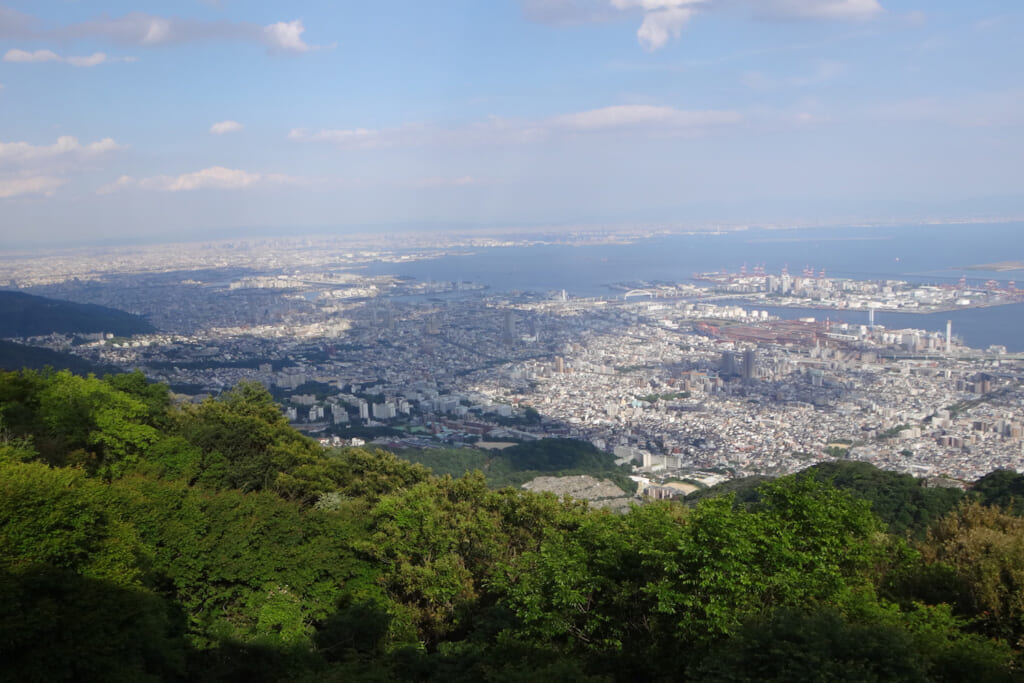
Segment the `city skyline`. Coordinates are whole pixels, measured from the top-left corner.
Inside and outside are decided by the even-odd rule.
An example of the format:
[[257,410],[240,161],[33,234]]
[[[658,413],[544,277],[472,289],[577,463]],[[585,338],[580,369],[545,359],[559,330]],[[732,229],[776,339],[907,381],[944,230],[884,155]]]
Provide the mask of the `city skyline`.
[[53,245],[137,239],[173,241],[222,234],[294,234],[399,225],[459,227],[641,222],[814,222],[1022,215],[1019,177],[1024,150],[1024,90],[1014,38],[1024,16],[1011,2],[952,3],[903,0],[525,0],[494,3],[390,3],[387,8],[314,2],[251,5],[234,0],[149,3],[3,0],[0,11],[0,245]]

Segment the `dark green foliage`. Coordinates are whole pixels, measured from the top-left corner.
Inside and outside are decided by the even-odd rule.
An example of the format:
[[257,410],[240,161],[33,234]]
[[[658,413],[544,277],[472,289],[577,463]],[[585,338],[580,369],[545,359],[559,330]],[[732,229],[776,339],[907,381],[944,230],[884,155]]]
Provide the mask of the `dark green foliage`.
[[[0,374],[0,677],[16,680],[383,681],[877,681],[1010,681],[1017,674],[1012,649],[1024,641],[1024,520],[975,502],[943,515],[958,496],[855,463],[836,464],[772,482],[742,481],[734,496],[708,497],[692,508],[661,501],[617,516],[552,496],[494,488],[485,476],[440,477],[384,451],[355,448],[327,452],[290,428],[262,386],[247,384],[198,406],[172,406],[165,387],[148,384],[140,374],[104,378],[25,372]],[[458,450],[455,467],[512,477],[586,469],[608,478],[619,472],[608,455],[572,440],[546,440],[494,453]],[[980,483],[976,494],[986,500],[1016,500],[1016,477],[998,472]],[[901,534],[935,522],[917,545],[887,533],[872,508]]]
[[[159,433],[151,423],[147,405],[143,401],[92,376],[84,378],[63,370],[47,378],[38,396],[39,404],[37,419],[43,430],[43,435],[54,446],[45,455],[50,463],[80,464],[91,472],[108,478],[119,476],[138,460],[151,443],[158,439]],[[61,453],[68,453],[69,457],[62,461]]]
[[508,557],[535,548],[538,540],[530,530],[521,527],[525,522],[545,529],[573,520],[584,508],[556,501],[553,497],[531,498],[507,489],[495,493],[478,473],[456,480],[449,478],[427,480],[407,489],[381,498],[371,512],[369,536],[359,547],[364,554],[383,564],[380,582],[392,598],[405,606],[399,619],[408,621],[428,647],[435,647],[446,634],[463,626],[463,620],[501,562]]
[[518,470],[524,470],[548,472],[582,469],[592,469],[605,468],[614,461],[614,457],[599,450],[590,443],[571,439],[540,439],[542,440],[521,443],[501,451],[501,456],[506,459]]
[[456,478],[473,471],[480,471],[484,473],[490,486],[500,488],[509,484],[503,481],[498,481],[498,477],[505,477],[512,469],[503,466],[505,461],[493,457],[495,452],[472,448],[417,448],[415,449],[399,449],[394,452],[401,458],[426,467],[436,476],[449,476]]
[[538,425],[541,423],[541,415],[534,407],[526,407],[523,414],[523,418],[527,424]]
[[199,458],[185,468],[191,481],[215,488],[234,488],[246,491],[272,490],[286,498],[311,503],[319,495],[335,488],[335,469],[317,444],[293,431],[265,388],[255,383],[242,383],[216,399],[209,399],[198,406],[188,406],[174,416],[175,426],[173,431],[196,449]]
[[342,606],[338,611],[319,624],[315,637],[316,648],[326,660],[334,662],[343,661],[348,659],[374,657],[384,654],[393,617],[380,606],[369,603],[355,603]]
[[407,449],[397,452],[401,457],[429,468],[434,474],[458,477],[469,472],[481,471],[492,488],[517,487],[539,476],[557,476],[588,475],[611,480],[626,493],[635,493],[637,484],[629,479],[630,467],[616,465],[614,456],[601,451],[588,442],[571,439],[553,439],[549,438],[519,444],[500,450],[487,451],[469,448],[449,449]]
[[[963,491],[953,488],[928,488],[924,481],[905,474],[881,470],[868,463],[853,461],[835,461],[815,465],[804,471],[807,475],[847,492],[854,497],[869,502],[872,510],[887,526],[889,531],[897,536],[923,539],[930,525],[956,507],[964,497]],[[748,507],[760,500],[760,486],[771,478],[765,477],[750,477],[730,481],[693,493],[686,497],[686,502],[691,505],[704,499],[734,494],[737,503]]]
[[10,572],[0,569],[0,677],[6,680],[32,682],[69,681],[153,682],[184,679],[186,644],[183,626],[171,605],[145,589],[124,586],[112,581],[89,578],[71,570],[45,565],[32,565]]
[[176,624],[171,606],[143,588],[145,549],[135,528],[116,513],[106,487],[74,470],[53,470],[39,464],[0,464],[0,657],[5,675],[12,675],[14,680],[158,680],[181,669],[184,630]]
[[749,622],[735,637],[718,643],[689,672],[696,681],[762,681],[766,682],[815,681],[862,683],[874,681],[929,682],[974,680],[995,682],[1016,680],[1010,672],[1012,654],[1008,646],[961,634],[957,623],[943,609],[919,608],[906,614],[876,609],[867,614],[846,614],[835,608],[824,608],[808,611],[785,609],[774,612],[765,619]]
[[112,308],[90,304],[82,304],[30,295],[20,292],[0,291],[0,337],[25,337],[46,335],[52,333],[70,334],[107,332],[120,336],[128,336],[153,332],[155,328],[142,317]]
[[342,524],[328,524],[320,518],[305,518],[299,508],[269,493],[243,494],[236,491],[210,492],[187,487],[182,484],[130,478],[118,483],[123,515],[132,520],[149,552],[149,579],[188,613],[190,630],[205,637],[195,641],[205,646],[221,640],[254,641],[287,645],[308,641],[313,632],[312,624],[332,614],[337,588],[354,571],[346,547],[347,532]]
[[124,393],[142,402],[146,408],[145,423],[153,425],[162,425],[166,424],[171,401],[167,386],[149,382],[141,371],[137,370],[131,373],[124,373],[104,376],[104,382],[116,390]]
[[771,477],[757,475],[753,476],[729,480],[710,487],[692,492],[685,497],[685,503],[691,507],[703,500],[727,496],[731,496],[737,505],[748,507],[760,500],[760,488],[763,484],[772,481]]
[[972,488],[973,495],[983,504],[999,506],[1012,512],[1017,515],[1024,514],[1024,476],[1011,470],[996,470],[986,475],[977,481]]
[[40,370],[47,368],[55,368],[66,369],[79,374],[83,374],[91,372],[102,372],[102,368],[85,359],[75,355],[40,347],[36,347],[5,340],[0,340],[0,370],[14,370],[25,368]]
[[909,475],[881,470],[868,463],[843,461],[824,463],[812,467],[805,471],[820,481],[831,482],[834,486],[870,503],[875,514],[887,524],[890,532],[902,537],[908,535],[922,539],[930,525],[955,508],[963,498],[963,492],[954,488],[928,488],[923,481]]
[[81,471],[69,469],[51,469],[36,463],[0,463],[0,569],[16,572],[26,567],[47,566],[75,572],[84,576],[112,580],[125,585],[136,585],[140,578],[141,546],[135,529],[111,511],[108,492],[94,480],[87,479]]
[[1005,513],[998,509],[973,502],[965,504],[934,526],[920,550],[928,571],[910,578],[918,581],[904,581],[904,588],[925,589],[956,607],[961,615],[975,619],[975,627],[993,637],[1004,638],[1018,646],[1024,639],[1024,519]]
[[538,641],[558,643],[570,651],[620,668],[615,677],[624,679],[632,672],[654,678],[678,676],[687,662],[715,642],[735,635],[744,622],[782,607],[801,607],[844,599],[852,590],[871,587],[870,570],[884,549],[876,542],[877,523],[864,504],[805,478],[782,481],[766,487],[761,508],[753,513],[736,508],[728,498],[707,500],[690,513],[675,504],[657,504],[638,509],[625,516],[591,515],[575,529],[547,530],[539,550],[522,554],[499,580],[524,628],[520,630]]
[[911,428],[909,424],[900,424],[878,433],[876,437],[877,439],[882,440],[891,439],[897,437],[901,431]]
[[329,458],[337,473],[338,492],[351,497],[357,497],[369,503],[375,502],[382,496],[399,490],[403,490],[428,479],[430,472],[421,466],[407,462],[389,452],[381,450],[367,450],[359,448],[348,448],[334,452]]

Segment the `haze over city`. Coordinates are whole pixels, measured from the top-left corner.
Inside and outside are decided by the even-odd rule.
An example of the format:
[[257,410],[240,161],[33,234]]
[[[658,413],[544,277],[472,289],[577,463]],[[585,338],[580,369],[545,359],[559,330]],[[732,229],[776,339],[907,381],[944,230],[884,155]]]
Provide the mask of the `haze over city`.
[[1020,186],[1024,92],[1020,64],[1021,8],[1010,1],[814,0],[523,0],[519,2],[259,3],[224,0],[136,3],[119,1],[4,0],[0,13],[0,246],[12,247],[135,240],[174,241],[223,236],[298,234],[395,228],[650,223],[816,224],[1019,217],[1024,211]]

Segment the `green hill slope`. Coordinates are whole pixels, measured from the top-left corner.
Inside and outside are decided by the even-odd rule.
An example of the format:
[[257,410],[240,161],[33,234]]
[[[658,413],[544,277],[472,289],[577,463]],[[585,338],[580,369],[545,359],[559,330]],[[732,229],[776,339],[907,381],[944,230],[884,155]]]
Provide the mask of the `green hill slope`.
[[[816,465],[805,470],[806,475],[843,491],[870,504],[873,512],[886,524],[890,532],[901,537],[909,534],[917,538],[923,538],[932,523],[955,508],[964,499],[964,493],[958,489],[942,488],[928,488],[924,481],[909,475],[879,469],[869,463],[836,461]],[[736,505],[753,506],[760,500],[760,487],[771,479],[764,477],[750,477],[726,482],[694,493],[686,497],[687,504],[694,505],[703,500],[730,495],[734,495]],[[1007,500],[994,497],[992,502],[1005,505]]]
[[153,332],[155,328],[143,317],[115,309],[91,304],[82,304],[31,295],[20,292],[0,291],[0,338],[40,336],[52,333],[72,334],[105,332],[123,336]]
[[502,450],[487,451],[473,448],[413,449],[400,450],[396,454],[405,460],[428,467],[436,475],[458,477],[475,470],[481,471],[492,488],[517,487],[539,476],[561,476],[588,475],[612,481],[630,495],[636,491],[636,483],[629,479],[630,468],[616,465],[614,456],[600,451],[590,443],[572,439],[545,438],[534,442],[524,443]]
[[101,367],[97,366],[89,361],[74,355],[43,348],[30,346],[8,341],[0,340],[0,370],[15,370],[23,368],[28,368],[39,370],[49,367],[56,369],[66,369],[79,374],[95,373],[116,372],[117,368]]

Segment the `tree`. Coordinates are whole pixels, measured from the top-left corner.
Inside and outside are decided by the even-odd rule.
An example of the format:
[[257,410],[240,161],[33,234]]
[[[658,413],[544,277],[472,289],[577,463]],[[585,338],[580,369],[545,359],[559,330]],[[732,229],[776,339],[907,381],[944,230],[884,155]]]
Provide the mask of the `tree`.
[[963,505],[934,526],[922,548],[923,559],[929,567],[941,570],[947,567],[953,571],[932,574],[938,578],[945,576],[944,583],[948,591],[945,598],[960,609],[961,614],[973,618],[985,633],[1008,640],[1018,646],[1024,642],[1024,519],[1007,514],[998,508],[984,506],[975,501]]
[[1017,515],[1024,514],[1024,476],[1011,470],[1002,469],[993,471],[976,481],[971,491],[983,504],[999,506]]
[[45,380],[45,386],[39,394],[38,416],[47,436],[55,440],[63,452],[81,451],[87,470],[109,479],[123,474],[130,465],[134,464],[150,444],[158,438],[157,430],[143,421],[148,412],[145,403],[116,389],[91,375],[84,378],[63,370]]
[[[522,632],[535,639],[562,643],[572,651],[588,651],[595,656],[629,664],[626,669],[647,666],[652,662],[681,662],[679,649],[696,652],[736,632],[751,619],[781,607],[800,607],[838,601],[856,590],[871,592],[873,563],[884,550],[879,544],[880,526],[865,504],[804,476],[762,486],[761,504],[753,512],[736,508],[730,498],[704,500],[691,512],[676,504],[649,505],[621,517],[590,514],[576,528],[546,529],[539,549],[518,556],[496,580],[513,611],[523,623]],[[678,675],[677,668],[658,675]]]
[[952,683],[965,680],[1004,681],[1015,680],[1011,669],[1013,654],[1006,645],[961,633],[959,623],[945,607],[930,608],[919,605],[907,613],[879,607],[871,607],[849,613],[833,607],[817,607],[806,610],[782,609],[746,624],[735,636],[717,643],[687,672],[695,680],[734,681],[845,681],[860,683],[866,681],[948,681]]
[[432,649],[452,631],[463,628],[482,599],[498,565],[516,554],[537,546],[538,529],[552,525],[575,507],[571,504],[559,504],[552,498],[544,498],[541,504],[522,493],[508,489],[498,492],[490,491],[482,474],[478,472],[457,479],[446,477],[422,481],[407,489],[383,496],[370,511],[371,524],[367,538],[356,546],[367,556],[381,564],[380,581],[397,607],[393,611],[396,630],[408,624],[414,628],[418,639]]
[[266,390],[260,384],[243,382],[216,399],[209,399],[198,406],[187,406],[175,416],[175,432],[199,451],[200,457],[188,465],[193,481],[215,488],[234,488],[246,491],[272,490],[288,499],[312,504],[319,495],[336,487],[337,472],[319,445],[292,429]]

